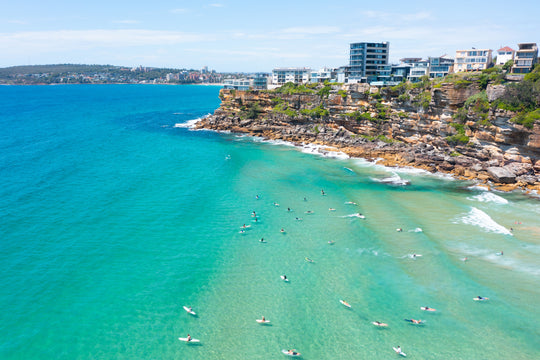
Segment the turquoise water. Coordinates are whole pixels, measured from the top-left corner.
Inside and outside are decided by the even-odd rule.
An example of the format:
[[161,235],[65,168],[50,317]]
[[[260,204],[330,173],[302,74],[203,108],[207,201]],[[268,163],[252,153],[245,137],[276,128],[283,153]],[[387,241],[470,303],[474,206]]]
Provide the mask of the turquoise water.
[[[212,112],[219,104],[218,87],[190,86],[115,86],[0,87],[0,265],[4,272],[0,280],[0,359],[281,359],[281,349],[296,348],[305,359],[397,358],[391,347],[400,345],[410,359],[535,358],[540,344],[540,289],[540,202],[525,195],[486,192],[460,181],[405,170],[397,172],[356,159],[334,159],[306,153],[292,147],[256,141],[250,138],[174,127]],[[388,177],[411,180],[406,187],[376,181]],[[177,340],[189,334],[202,342],[189,345]],[[424,326],[410,325],[404,318],[424,319]],[[198,316],[188,315],[181,306],[191,305]],[[265,326],[254,322],[263,315],[272,322]],[[438,309],[434,314],[419,310],[422,305]],[[376,320],[388,323],[387,329],[371,325]],[[478,295],[490,297],[489,302],[472,301]],[[349,310],[338,302],[342,298],[353,306]],[[284,273],[290,280],[287,284],[279,278]],[[241,234],[243,224],[251,226]]]

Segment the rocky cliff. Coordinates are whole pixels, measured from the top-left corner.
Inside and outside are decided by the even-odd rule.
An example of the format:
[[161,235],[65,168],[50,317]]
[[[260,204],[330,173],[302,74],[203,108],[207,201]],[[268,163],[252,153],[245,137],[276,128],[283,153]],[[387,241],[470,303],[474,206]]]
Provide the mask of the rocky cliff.
[[488,85],[484,91],[474,82],[464,84],[459,82],[413,87],[373,88],[366,84],[334,85],[309,89],[304,87],[273,91],[247,91],[221,90],[220,96],[222,103],[215,113],[197,124],[199,128],[226,130],[274,139],[281,139],[295,143],[315,143],[335,147],[351,156],[372,159],[381,158],[385,165],[402,165],[419,167],[433,172],[437,171],[456,174],[460,178],[477,179],[494,184],[505,191],[520,187],[538,190],[540,186],[540,123],[536,121],[525,126],[512,121],[516,113],[489,105],[505,94],[505,85]]

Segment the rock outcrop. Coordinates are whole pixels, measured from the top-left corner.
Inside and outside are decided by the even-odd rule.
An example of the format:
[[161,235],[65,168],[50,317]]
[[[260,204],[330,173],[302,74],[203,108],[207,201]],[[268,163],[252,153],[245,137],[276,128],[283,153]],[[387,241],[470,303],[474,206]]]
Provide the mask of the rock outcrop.
[[[322,144],[338,148],[351,156],[372,159],[381,158],[384,164],[413,166],[432,171],[452,173],[461,178],[491,181],[507,190],[519,187],[540,190],[540,125],[537,121],[531,129],[509,121],[515,114],[509,111],[491,108],[478,115],[473,108],[456,120],[456,115],[465,102],[480,91],[478,85],[473,83],[461,88],[451,83],[443,83],[431,89],[415,88],[407,90],[391,88],[377,89],[364,84],[325,87],[299,93],[286,94],[269,91],[247,91],[221,90],[222,105],[214,113],[197,124],[198,128],[225,130],[293,142]],[[504,95],[504,86],[489,86],[486,92],[489,99],[497,99]]]

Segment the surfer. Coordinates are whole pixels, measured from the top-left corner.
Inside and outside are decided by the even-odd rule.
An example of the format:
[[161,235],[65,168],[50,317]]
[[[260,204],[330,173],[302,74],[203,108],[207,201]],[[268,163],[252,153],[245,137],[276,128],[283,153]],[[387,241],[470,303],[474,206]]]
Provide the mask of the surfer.
[[192,340],[192,339],[190,335],[191,334],[187,334],[187,339],[186,337],[187,341],[188,342]]
[[289,213],[291,210],[289,206],[287,210]]
[[304,201],[307,201],[307,199],[308,198],[304,197]]
[[260,242],[264,242],[264,238],[262,238],[261,237]]
[[321,194],[324,195],[325,195],[325,193],[323,189],[321,189]]
[[398,345],[396,348],[396,352],[401,353],[402,351],[400,346]]
[[292,350],[288,350],[287,353],[290,355],[296,355],[300,354],[296,352],[295,349],[290,349]]
[[261,322],[266,322],[265,318],[263,315],[261,320],[263,321]]
[[401,228],[396,229],[397,232],[403,232],[403,229]]
[[283,228],[279,231],[282,233],[286,232],[285,231]]
[[256,195],[256,199],[259,199],[260,198],[259,195]]
[[287,280],[287,276],[286,275],[282,275],[283,280]]

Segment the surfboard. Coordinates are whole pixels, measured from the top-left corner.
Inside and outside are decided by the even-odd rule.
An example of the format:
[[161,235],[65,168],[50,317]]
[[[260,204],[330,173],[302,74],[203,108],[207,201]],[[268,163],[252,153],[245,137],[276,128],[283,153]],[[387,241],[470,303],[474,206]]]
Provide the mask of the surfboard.
[[193,315],[197,315],[196,314],[193,310],[188,309],[190,308],[186,306],[183,306],[184,310],[189,313]]
[[427,307],[422,307],[419,309],[426,311],[432,312],[436,312],[436,309],[431,308]]
[[280,276],[282,280],[286,281],[287,283],[289,280],[289,279],[282,275],[283,276]]
[[187,342],[190,343],[196,343],[201,341],[198,339],[190,338],[192,339],[188,341],[188,338],[179,337],[178,339],[181,341]]
[[401,350],[395,347],[393,347],[394,351],[398,354],[404,357],[406,357],[406,354]]
[[295,351],[294,351],[291,353],[288,352],[290,351],[283,349],[282,348],[282,353],[289,356],[293,357],[297,357],[301,356],[301,354]]
[[256,319],[256,322],[262,324],[270,323],[270,321],[265,319],[265,320],[260,319]]
[[473,298],[473,300],[478,301],[485,301],[490,299],[486,297],[478,298],[480,297],[477,297]]
[[375,322],[372,322],[373,325],[381,327],[386,327],[389,325],[385,323],[382,323],[374,321]]
[[352,307],[350,304],[343,300],[339,300],[340,303],[349,308],[353,308]]
[[308,262],[313,263],[315,262],[311,259],[307,257],[304,259]]

